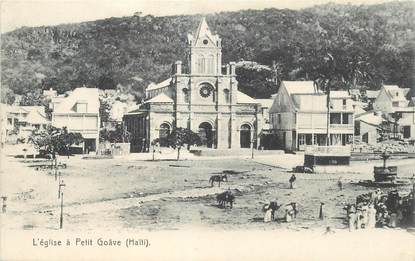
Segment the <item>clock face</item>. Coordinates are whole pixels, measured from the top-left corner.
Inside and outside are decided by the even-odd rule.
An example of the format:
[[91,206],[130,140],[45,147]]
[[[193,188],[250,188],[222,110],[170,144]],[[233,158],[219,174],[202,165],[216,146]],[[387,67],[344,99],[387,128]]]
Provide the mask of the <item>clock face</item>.
[[205,98],[209,97],[212,93],[212,87],[208,85],[203,85],[200,89],[200,95]]

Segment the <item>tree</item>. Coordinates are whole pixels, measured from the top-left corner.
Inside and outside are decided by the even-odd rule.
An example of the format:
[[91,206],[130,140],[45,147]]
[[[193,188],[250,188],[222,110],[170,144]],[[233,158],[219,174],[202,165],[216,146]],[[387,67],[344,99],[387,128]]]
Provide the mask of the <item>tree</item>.
[[402,113],[398,112],[395,112],[391,114],[391,116],[394,121],[394,138],[396,139],[398,135],[397,136],[398,132],[398,123],[399,121],[402,117]]
[[174,129],[168,136],[167,139],[169,146],[173,148],[173,149],[177,149],[177,160],[179,160],[180,156],[180,151],[183,146],[187,145],[187,149],[189,150],[191,145],[199,145],[201,144],[201,140],[198,134],[197,134],[190,130],[186,128],[180,128],[182,127]]
[[100,102],[99,112],[101,123],[101,128],[103,125],[103,123],[109,121],[110,117],[111,106],[110,102],[106,99],[102,97],[101,96],[99,100]]
[[67,127],[58,128],[50,126],[45,130],[40,131],[35,129],[30,136],[28,140],[31,143],[33,143],[37,150],[44,149],[47,153],[52,155],[52,160],[56,159],[56,154],[65,154],[69,155],[69,150],[70,146],[74,144],[78,145],[83,142],[83,138],[80,133],[76,133],[68,132]]
[[238,88],[246,94],[255,98],[269,98],[273,94],[277,92],[277,85],[275,81],[277,77],[276,71],[278,70],[276,66],[272,69],[267,66],[259,64],[255,62],[244,61],[237,63],[236,68],[236,78],[238,82]]
[[130,133],[127,131],[122,123],[117,123],[114,129],[101,128],[100,133],[100,140],[103,141],[108,141],[112,143],[120,143],[129,142],[130,138]]

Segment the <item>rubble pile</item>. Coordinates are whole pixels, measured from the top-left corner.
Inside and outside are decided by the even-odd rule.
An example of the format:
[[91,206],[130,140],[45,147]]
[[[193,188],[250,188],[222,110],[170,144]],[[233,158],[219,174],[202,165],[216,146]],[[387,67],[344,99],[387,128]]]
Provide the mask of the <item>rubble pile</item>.
[[392,153],[415,153],[415,146],[411,145],[407,142],[392,140],[388,140],[386,141],[380,142],[376,144],[369,144],[359,141],[355,141],[355,143],[353,147],[353,152],[357,152],[372,153],[370,152],[379,153],[385,152]]

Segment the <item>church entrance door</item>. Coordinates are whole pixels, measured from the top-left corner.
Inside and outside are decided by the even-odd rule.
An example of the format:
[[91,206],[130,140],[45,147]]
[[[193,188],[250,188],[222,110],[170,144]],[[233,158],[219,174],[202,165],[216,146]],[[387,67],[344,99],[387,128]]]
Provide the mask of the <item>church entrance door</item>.
[[201,139],[202,146],[205,146],[212,149],[213,145],[214,132],[211,124],[207,122],[204,122],[199,125],[199,135]]
[[247,124],[243,124],[240,129],[240,147],[243,148],[250,148],[251,144],[251,127]]
[[170,132],[170,126],[166,123],[164,123],[160,125],[159,132],[159,142],[161,147],[166,147],[168,146],[168,142],[167,137],[169,136]]

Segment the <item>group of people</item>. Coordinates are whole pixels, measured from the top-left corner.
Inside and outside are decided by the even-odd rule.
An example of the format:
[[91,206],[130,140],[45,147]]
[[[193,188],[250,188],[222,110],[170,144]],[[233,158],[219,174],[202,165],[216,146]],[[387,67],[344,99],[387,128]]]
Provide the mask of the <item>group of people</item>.
[[372,192],[367,194],[359,195],[356,199],[356,204],[349,204],[345,206],[345,210],[347,210],[348,225],[350,230],[380,227],[396,227],[410,220],[411,205],[413,200],[413,191],[407,196],[401,197],[397,190],[391,191],[387,194],[383,194],[379,188]]
[[[265,213],[264,217],[264,221],[265,223],[273,221],[277,220],[276,219],[275,213],[282,205],[278,205],[277,201],[272,201],[268,204],[264,204],[263,210]],[[285,211],[284,218],[285,222],[292,222],[296,217],[298,213],[297,205],[294,201],[285,205]]]

